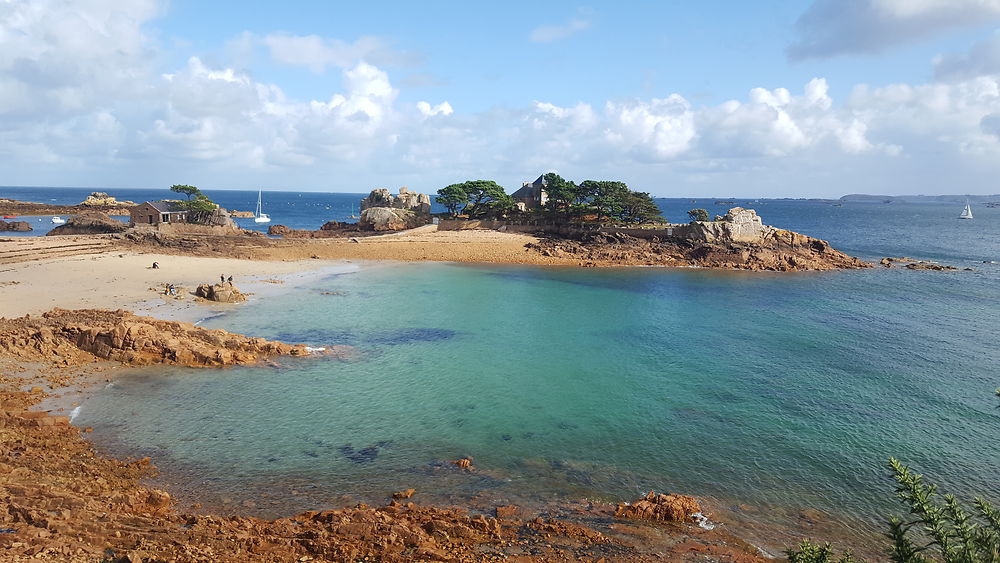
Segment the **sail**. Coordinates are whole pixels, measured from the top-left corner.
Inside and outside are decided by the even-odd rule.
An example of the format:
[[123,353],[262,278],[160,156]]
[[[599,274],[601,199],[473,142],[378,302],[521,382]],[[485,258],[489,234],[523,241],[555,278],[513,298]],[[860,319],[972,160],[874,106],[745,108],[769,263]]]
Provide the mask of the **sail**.
[[974,217],[973,216],[970,203],[967,203],[959,218],[966,219],[971,219]]

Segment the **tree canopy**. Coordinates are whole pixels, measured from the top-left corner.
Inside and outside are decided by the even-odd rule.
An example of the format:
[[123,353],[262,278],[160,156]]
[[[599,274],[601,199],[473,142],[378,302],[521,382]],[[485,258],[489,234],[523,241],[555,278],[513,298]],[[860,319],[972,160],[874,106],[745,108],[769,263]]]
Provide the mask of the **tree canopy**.
[[174,185],[169,188],[170,191],[186,195],[189,201],[194,196],[202,195],[200,189],[194,186],[186,185]]
[[705,209],[699,208],[687,211],[687,213],[691,219],[691,221],[708,221],[710,220],[708,212]]
[[556,218],[565,219],[595,216],[598,221],[614,221],[630,223],[643,223],[662,219],[660,210],[648,193],[632,191],[624,182],[600,180],[586,180],[578,184],[566,180],[553,172],[542,176],[546,183],[545,191],[548,197],[546,212]]
[[478,218],[499,216],[515,207],[514,200],[505,191],[503,187],[491,180],[470,180],[462,183],[450,185],[438,191],[437,201],[448,208],[453,215],[457,213],[460,207],[472,218]]
[[436,201],[447,209],[452,216],[456,216],[469,202],[469,197],[462,184],[453,184],[438,190],[438,196],[436,196]]

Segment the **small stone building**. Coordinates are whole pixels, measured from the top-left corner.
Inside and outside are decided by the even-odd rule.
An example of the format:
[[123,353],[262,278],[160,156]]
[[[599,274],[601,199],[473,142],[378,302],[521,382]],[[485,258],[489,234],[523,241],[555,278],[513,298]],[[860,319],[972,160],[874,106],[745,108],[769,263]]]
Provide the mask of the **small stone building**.
[[547,201],[547,194],[545,190],[547,184],[544,179],[544,175],[540,175],[535,181],[530,183],[524,182],[521,188],[514,192],[511,196],[514,200],[518,208],[522,211],[528,211],[542,207]]
[[157,225],[161,223],[185,223],[188,219],[188,211],[182,207],[179,201],[163,200],[158,201],[148,201],[131,208],[130,213],[130,226],[145,224]]

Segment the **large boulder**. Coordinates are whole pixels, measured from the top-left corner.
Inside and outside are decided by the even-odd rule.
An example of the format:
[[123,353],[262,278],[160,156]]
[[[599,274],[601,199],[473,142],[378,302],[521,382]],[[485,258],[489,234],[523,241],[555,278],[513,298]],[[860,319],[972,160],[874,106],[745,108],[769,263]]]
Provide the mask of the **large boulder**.
[[419,214],[429,214],[431,209],[431,201],[429,195],[410,191],[407,187],[401,187],[397,196],[393,196],[388,189],[380,188],[372,190],[367,198],[363,198],[361,202],[361,211],[371,208],[384,207],[388,208],[409,210]]
[[364,231],[398,231],[417,227],[426,223],[423,217],[412,211],[385,207],[372,207],[362,211],[358,224],[359,228]]
[[734,207],[719,221],[700,221],[692,223],[689,238],[696,241],[711,243],[759,243],[775,229],[763,225],[761,219],[754,210]]
[[33,230],[29,222],[23,221],[4,221],[0,220],[0,232],[6,231],[15,232],[28,232]]
[[49,232],[46,236],[71,235],[102,234],[123,232],[127,229],[127,225],[110,217],[104,213],[96,211],[89,211],[70,217],[65,224],[56,227]]
[[93,192],[79,205],[90,207],[109,207],[132,206],[136,206],[135,202],[124,200],[125,201],[120,201],[104,192]]
[[202,284],[197,287],[195,295],[211,301],[227,303],[238,303],[245,302],[247,298],[230,282],[214,284]]

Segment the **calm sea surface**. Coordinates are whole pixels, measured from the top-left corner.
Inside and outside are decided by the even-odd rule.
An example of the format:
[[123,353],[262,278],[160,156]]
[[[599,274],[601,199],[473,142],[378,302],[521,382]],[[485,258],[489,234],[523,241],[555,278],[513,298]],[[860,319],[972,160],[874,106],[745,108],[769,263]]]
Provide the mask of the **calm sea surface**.
[[[1000,498],[1000,409],[993,391],[999,386],[1000,266],[1000,256],[1000,209],[977,207],[974,221],[958,221],[959,205],[760,201],[751,204],[768,223],[826,239],[837,248],[868,260],[902,255],[935,260],[974,271],[930,272],[882,269],[825,273],[775,274],[644,268],[586,269],[428,263],[375,265],[325,279],[204,322],[206,326],[316,346],[355,346],[357,358],[345,362],[326,358],[282,359],[276,365],[210,370],[156,368],[132,372],[85,403],[75,423],[94,427],[93,441],[115,455],[152,455],[170,487],[263,515],[383,500],[393,491],[415,486],[420,502],[469,502],[470,497],[539,506],[562,499],[626,500],[653,488],[708,497],[728,524],[774,550],[799,535],[869,546],[896,505],[883,463],[890,456],[898,457],[960,497]],[[311,228],[344,213],[360,195],[264,193],[273,222]],[[660,200],[668,217],[680,221],[692,206],[723,212],[709,200]],[[252,208],[255,192],[211,192],[225,207]],[[478,472],[457,473],[445,461],[472,455]],[[0,196],[45,201],[25,193],[53,195],[56,190],[2,190]],[[108,190],[118,197],[148,199],[126,190]]]

